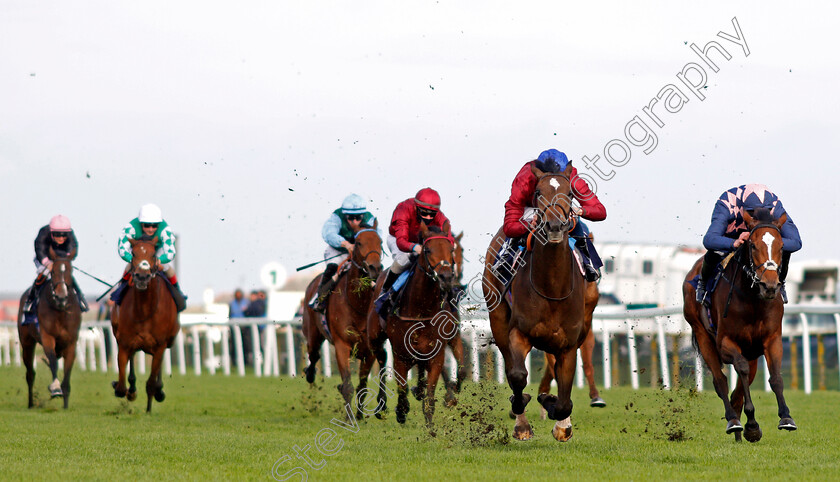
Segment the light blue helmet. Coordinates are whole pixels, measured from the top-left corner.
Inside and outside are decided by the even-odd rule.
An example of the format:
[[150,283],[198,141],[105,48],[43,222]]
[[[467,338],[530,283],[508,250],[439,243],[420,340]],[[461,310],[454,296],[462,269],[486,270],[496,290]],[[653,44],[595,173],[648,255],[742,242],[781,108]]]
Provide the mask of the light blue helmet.
[[342,203],[341,210],[343,214],[362,214],[367,211],[366,204],[365,200],[359,195],[354,193],[347,196]]

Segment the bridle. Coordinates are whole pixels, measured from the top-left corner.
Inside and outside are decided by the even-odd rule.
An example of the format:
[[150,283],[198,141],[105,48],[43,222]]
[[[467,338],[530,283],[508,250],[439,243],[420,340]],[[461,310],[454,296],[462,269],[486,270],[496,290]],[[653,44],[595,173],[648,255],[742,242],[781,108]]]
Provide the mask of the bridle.
[[[53,263],[53,267],[50,273],[50,304],[59,311],[68,311],[67,302],[70,296],[71,292],[66,279],[67,274],[66,267],[70,264],[65,261],[55,260]],[[63,301],[57,294],[56,290],[63,285],[64,291],[67,294]],[[53,273],[53,270],[59,270],[61,273]],[[56,278],[60,279],[58,283],[56,283]]]
[[567,182],[570,187],[570,194],[557,193],[551,201],[551,203],[545,204],[540,201],[541,197],[539,189],[536,189],[532,200],[532,205],[536,207],[540,217],[544,217],[544,213],[550,209],[559,208],[559,212],[563,214],[560,226],[562,231],[568,231],[573,224],[573,220],[571,214],[571,208],[567,211],[557,200],[558,195],[563,195],[567,200],[571,201],[571,181],[567,175],[560,173],[546,173],[537,178],[537,186],[544,179],[549,177],[554,178],[561,178]]
[[751,239],[753,234],[757,229],[764,228],[769,228],[775,230],[781,238],[781,230],[775,225],[771,223],[760,223],[754,227],[750,232],[750,238],[749,242],[744,244],[745,248],[741,252],[745,252],[748,259],[748,264],[743,263],[739,258],[739,264],[744,272],[750,280],[750,287],[752,288],[759,283],[764,274],[768,271],[778,271],[781,266],[772,259],[769,259],[756,268],[752,255],[746,247],[755,245]]
[[446,267],[452,267],[452,263],[442,259],[432,267],[431,265],[428,269],[425,267],[430,265],[427,255],[426,247],[426,243],[434,239],[443,239],[447,241],[455,248],[448,236],[442,236],[433,236],[423,239],[421,254],[423,261],[422,263],[418,263],[420,268],[426,276],[436,283],[439,283],[439,276],[436,270],[439,266]]
[[[380,239],[379,249],[374,248],[369,251],[361,256],[361,264],[356,262],[355,257],[355,248],[354,251],[354,255],[350,257],[351,264],[361,271],[365,271],[366,269],[365,265],[370,265],[367,262],[368,257],[373,254],[379,254],[381,259],[382,247]],[[356,232],[354,236],[354,240],[357,239],[360,234],[366,232],[371,232],[376,233],[377,237],[379,236],[376,229],[370,228],[366,228],[360,230]]]

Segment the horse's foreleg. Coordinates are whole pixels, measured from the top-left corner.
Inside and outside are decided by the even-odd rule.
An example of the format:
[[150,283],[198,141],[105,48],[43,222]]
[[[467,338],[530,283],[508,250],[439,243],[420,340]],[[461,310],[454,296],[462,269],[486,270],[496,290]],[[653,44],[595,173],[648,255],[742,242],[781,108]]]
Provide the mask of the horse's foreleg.
[[341,394],[347,406],[352,407],[353,388],[352,383],[349,365],[350,361],[350,348],[346,342],[334,336],[335,346],[336,360],[342,383],[336,387]]
[[723,371],[723,366],[714,341],[704,329],[695,329],[694,333],[700,353],[703,358],[713,377],[713,384],[716,392],[723,402],[725,410],[725,418],[727,422],[726,434],[741,432],[743,428],[740,422],[739,417],[733,409],[729,400],[728,381],[726,376]]
[[750,364],[743,355],[739,348],[733,341],[726,337],[724,337],[721,343],[721,354],[723,359],[731,362],[738,376],[738,385],[743,386],[744,406],[744,412],[747,417],[747,421],[744,432],[744,437],[751,442],[756,442],[761,439],[762,434],[759,425],[755,419],[755,408],[751,398],[751,394],[749,389],[750,375]]
[[[135,352],[128,355],[128,363],[129,367],[128,382],[129,385],[127,395],[127,401],[133,401],[137,398],[136,387],[136,379],[134,367]],[[140,356],[145,356],[144,352],[140,351]]]
[[147,402],[147,413],[151,413],[152,399],[153,397],[159,401],[163,401],[165,397],[162,390],[162,386],[160,374],[161,372],[161,365],[166,347],[165,345],[158,346],[153,355],[152,362],[151,372],[146,384]]
[[307,382],[311,384],[314,383],[317,374],[316,365],[321,357],[321,349],[325,340],[325,339],[319,330],[315,327],[310,327],[306,335],[307,341],[309,365],[304,370]]
[[455,333],[457,334],[450,340],[449,345],[457,365],[457,369],[456,373],[457,377],[454,389],[456,393],[460,393],[462,385],[468,374],[464,359],[464,348],[463,341],[459,333]]
[[384,413],[387,409],[386,379],[387,373],[386,367],[387,363],[387,353],[384,347],[384,342],[377,343],[372,343],[370,347],[376,358],[379,368],[379,390],[377,396],[377,410],[375,416],[380,419],[384,418]]
[[414,396],[416,400],[421,401],[424,399],[426,387],[427,387],[427,372],[425,364],[417,364],[417,385],[410,390]]
[[130,356],[128,350],[118,344],[118,381],[112,383],[114,390],[115,396],[119,398],[126,397],[127,392],[126,385],[126,365]]
[[33,388],[35,379],[34,360],[34,356],[36,343],[33,338],[21,336],[22,359],[26,369],[25,377],[28,387],[28,408],[34,407]]
[[765,341],[765,356],[770,372],[770,385],[772,390],[776,396],[778,407],[778,415],[780,419],[778,429],[782,429],[791,431],[798,429],[791,416],[783,394],[783,388],[784,384],[781,373],[781,366],[783,350],[781,335],[776,335]]
[[395,408],[397,422],[401,424],[405,423],[407,414],[410,409],[408,398],[408,390],[407,377],[410,366],[398,356],[395,356],[394,365],[394,369],[397,375],[398,395],[398,399],[396,409]]
[[531,398],[529,394],[522,394],[527,384],[528,371],[524,361],[532,347],[528,339],[518,330],[514,328],[510,333],[509,342],[509,363],[506,363],[506,373],[509,385],[513,392],[511,398],[511,409],[516,418],[513,437],[519,440],[529,440],[534,434],[525,414],[525,409]]
[[[370,391],[367,387],[368,378],[374,361],[374,356],[369,352],[361,359],[359,369],[359,382],[356,391],[356,396],[357,410],[356,414],[357,420],[361,419],[366,413],[369,414],[371,410],[366,408],[364,404],[367,396]],[[374,409],[376,414],[379,412],[378,407]]]
[[445,358],[445,351],[442,349],[440,353],[427,363],[428,373],[428,378],[426,392],[423,402],[423,409],[427,426],[431,427],[435,408],[435,394],[436,386],[441,375]]
[[47,361],[51,372],[52,380],[48,387],[51,398],[61,397],[63,393],[61,389],[61,385],[58,379],[58,358],[55,349],[56,342],[54,337],[42,331],[42,344]]
[[[740,417],[744,404],[744,390],[739,378],[739,383],[737,383],[730,397],[730,402],[736,414]],[[750,367],[749,374],[749,380],[748,385],[751,385],[755,378],[757,370],[757,360],[748,361]]]
[[545,409],[549,418],[557,421],[552,431],[553,436],[560,441],[568,441],[572,435],[572,428],[570,417],[572,412],[573,404],[570,397],[575,375],[577,349],[569,349],[556,357],[554,369],[558,389],[556,398],[545,394],[540,395],[539,400]]
[[589,388],[590,406],[595,407],[605,407],[606,404],[600,395],[595,383],[594,376],[593,354],[595,343],[595,337],[594,333],[591,329],[580,348],[583,365],[584,374],[586,378]]
[[76,341],[69,343],[63,354],[64,362],[64,376],[61,385],[61,389],[63,393],[64,403],[64,409],[68,408],[71,387],[70,386],[70,379],[72,370],[76,356]]
[[[556,362],[555,356],[549,353],[545,353],[545,361],[544,372],[538,390],[538,395],[550,393],[550,386],[551,382],[555,377],[554,366]],[[547,415],[546,411],[541,405],[540,412],[541,419],[545,420]]]

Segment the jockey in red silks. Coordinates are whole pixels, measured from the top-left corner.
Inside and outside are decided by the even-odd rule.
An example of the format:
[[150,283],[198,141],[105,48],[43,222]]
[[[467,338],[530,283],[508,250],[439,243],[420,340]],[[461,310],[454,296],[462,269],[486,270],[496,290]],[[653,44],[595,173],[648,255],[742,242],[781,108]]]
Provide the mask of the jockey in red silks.
[[[387,244],[393,260],[382,288],[380,297],[376,301],[378,314],[385,313],[390,307],[392,301],[390,295],[391,288],[398,277],[411,263],[413,257],[422,253],[422,247],[419,243],[419,235],[421,223],[430,228],[435,227],[442,230],[448,219],[440,209],[441,201],[439,194],[431,188],[422,188],[413,198],[409,198],[397,205],[394,211],[390,225]],[[455,240],[450,231],[443,234],[454,244]]]
[[[507,239],[497,260],[502,261],[503,255],[508,254],[516,247],[522,246],[531,228],[535,227],[536,219],[536,208],[533,204],[537,180],[531,169],[533,165],[545,173],[563,173],[570,162],[565,154],[555,149],[549,149],[541,153],[537,159],[526,163],[520,170],[513,181],[509,200],[505,203],[504,232]],[[600,221],[606,219],[606,209],[588,185],[585,180],[578,176],[577,171],[573,166],[570,177],[572,196],[579,202],[580,206],[572,206],[573,214],[592,221]],[[590,232],[583,222],[578,222],[570,234],[575,240],[575,245],[584,258],[586,277],[587,281],[596,281],[600,276],[598,269],[601,265],[600,261],[588,236]]]

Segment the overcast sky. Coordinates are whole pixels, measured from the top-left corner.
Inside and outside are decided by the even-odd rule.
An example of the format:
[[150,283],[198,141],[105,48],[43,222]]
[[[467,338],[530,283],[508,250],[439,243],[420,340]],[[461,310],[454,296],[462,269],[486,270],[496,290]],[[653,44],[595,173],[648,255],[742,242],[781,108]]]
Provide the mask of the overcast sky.
[[[765,183],[778,194],[800,229],[805,247],[794,259],[837,258],[837,202],[840,62],[836,50],[837,5],[781,2],[467,2],[437,1],[314,2],[5,1],[0,4],[0,201],[3,233],[0,291],[22,291],[34,278],[32,242],[39,228],[58,212],[70,217],[81,245],[76,265],[97,276],[116,281],[124,266],[115,249],[121,230],[144,203],[156,202],[180,239],[180,277],[183,288],[196,301],[207,286],[220,291],[260,286],[259,269],[270,260],[282,263],[288,270],[322,258],[321,225],[347,194],[355,191],[370,200],[369,208],[387,225],[395,205],[427,185],[439,190],[455,231],[465,231],[468,277],[481,269],[478,259],[501,222],[512,179],[522,165],[548,147],[564,150],[584,174],[583,156],[601,155],[598,167],[616,172],[610,181],[597,180],[597,193],[609,212],[607,221],[590,224],[599,240],[701,245],[717,195],[730,187],[751,182]],[[611,168],[602,157],[605,144],[614,138],[626,142],[624,128],[637,114],[654,130],[658,144],[648,155],[633,145],[626,165]],[[684,90],[689,100],[676,114],[659,110],[664,127],[655,126],[642,110],[668,83]],[[692,61],[704,67],[708,77],[701,102],[676,77]],[[720,70],[713,73],[689,47],[716,40],[732,57],[710,54]],[[735,34],[732,19],[736,17],[750,53],[717,33]],[[76,275],[91,299],[104,287],[83,275]]]

